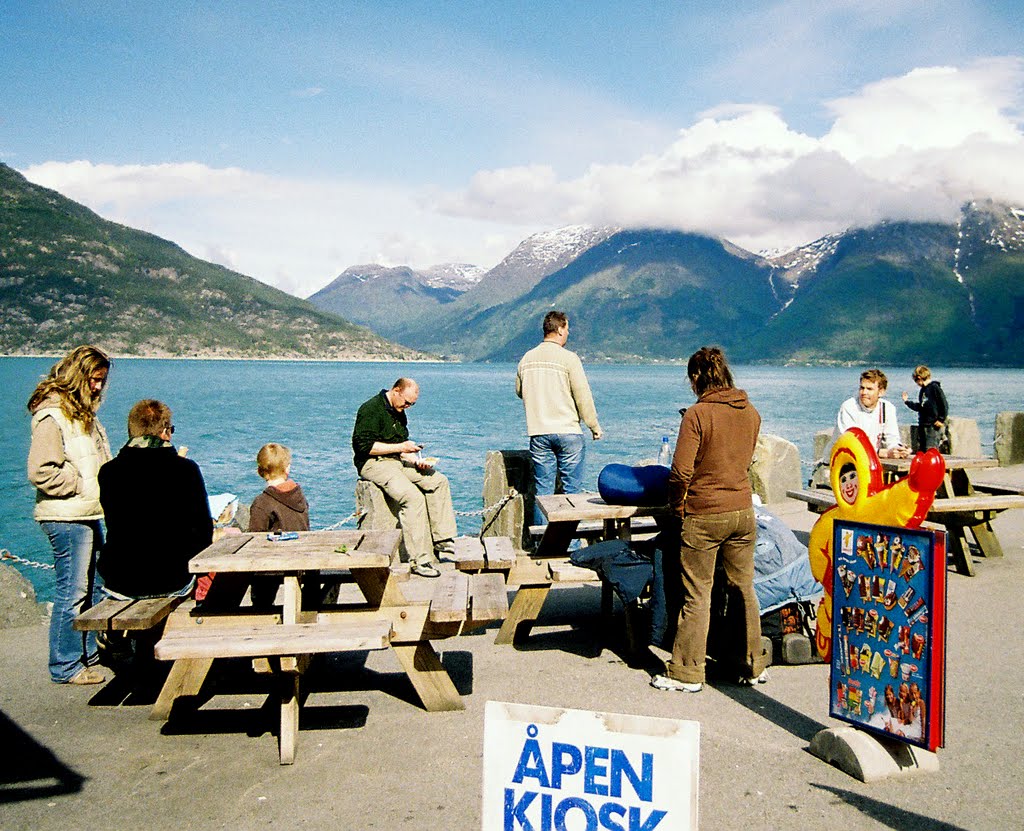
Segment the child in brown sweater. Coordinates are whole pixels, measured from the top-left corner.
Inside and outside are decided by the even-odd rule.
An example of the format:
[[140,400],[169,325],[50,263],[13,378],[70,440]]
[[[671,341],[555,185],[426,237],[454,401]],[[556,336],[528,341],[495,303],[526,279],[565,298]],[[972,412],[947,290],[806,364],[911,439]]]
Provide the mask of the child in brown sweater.
[[[266,489],[252,502],[250,509],[249,531],[255,533],[266,532],[309,531],[308,503],[299,485],[290,478],[291,452],[288,447],[275,443],[267,443],[257,453],[257,472],[267,483]],[[253,606],[265,607],[273,604],[282,580],[274,577],[262,577],[252,580],[251,597]]]

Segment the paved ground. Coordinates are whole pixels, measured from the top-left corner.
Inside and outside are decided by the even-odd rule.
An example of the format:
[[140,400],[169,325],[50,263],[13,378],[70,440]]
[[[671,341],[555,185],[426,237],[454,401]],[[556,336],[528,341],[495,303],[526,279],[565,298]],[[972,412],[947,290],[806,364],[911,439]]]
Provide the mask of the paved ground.
[[[1024,805],[1021,794],[1024,709],[1024,602],[1024,511],[996,521],[1007,555],[1004,560],[978,561],[976,578],[949,574],[947,747],[940,752],[940,772],[864,785],[806,752],[811,736],[832,722],[827,715],[827,669],[822,665],[773,668],[772,682],[755,690],[722,685],[697,695],[655,692],[642,669],[632,668],[597,638],[599,597],[597,588],[564,589],[527,650],[493,645],[494,631],[444,642],[444,660],[465,697],[465,712],[428,714],[420,709],[404,675],[388,653],[326,661],[311,670],[295,766],[281,767],[277,760],[274,719],[242,661],[222,671],[217,695],[192,716],[163,725],[148,720],[146,705],[104,706],[96,689],[53,686],[45,674],[46,634],[42,626],[0,631],[0,740],[4,749],[0,786],[0,829],[252,829],[265,827],[331,829],[479,829],[483,710],[488,699],[699,720],[701,724],[700,821],[702,829],[1004,829],[1021,827]],[[808,529],[812,518],[799,503],[775,506],[795,528]],[[996,472],[1007,480],[1024,483],[1024,468]]]

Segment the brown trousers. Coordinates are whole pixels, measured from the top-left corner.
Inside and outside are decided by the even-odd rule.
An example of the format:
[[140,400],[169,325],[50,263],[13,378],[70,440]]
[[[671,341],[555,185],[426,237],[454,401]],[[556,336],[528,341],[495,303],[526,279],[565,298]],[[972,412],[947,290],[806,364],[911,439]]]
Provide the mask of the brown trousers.
[[671,660],[667,663],[667,675],[688,684],[705,681],[705,665],[711,606],[711,594],[717,561],[721,560],[728,582],[739,589],[744,607],[745,636],[740,661],[754,678],[764,670],[767,660],[762,648],[759,609],[753,586],[756,528],[753,507],[744,510],[704,515],[687,515],[683,521],[680,552],[683,599]]

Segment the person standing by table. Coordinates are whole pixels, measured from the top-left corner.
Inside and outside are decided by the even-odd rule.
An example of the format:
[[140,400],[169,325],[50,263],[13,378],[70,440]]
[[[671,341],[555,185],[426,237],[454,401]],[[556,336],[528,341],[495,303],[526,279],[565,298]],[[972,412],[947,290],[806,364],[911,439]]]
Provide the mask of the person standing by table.
[[98,661],[96,632],[76,632],[72,627],[75,617],[97,603],[100,597],[95,570],[97,553],[103,543],[102,513],[97,476],[99,469],[111,456],[108,438],[97,416],[111,364],[109,357],[95,346],[80,345],[52,367],[47,376],[37,385],[26,406],[32,415],[30,448],[27,463],[28,480],[37,488],[34,516],[48,537],[54,553],[55,579],[54,602],[49,631],[49,671],[53,682],[83,685],[103,683],[107,678],[92,666]]
[[[594,440],[599,440],[603,434],[590,388],[579,357],[565,347],[569,333],[568,316],[561,311],[549,311],[543,319],[543,341],[524,355],[517,368],[515,392],[524,402],[534,473],[535,495],[554,494],[556,474],[560,475],[563,493],[578,493],[582,491],[585,460],[585,444],[580,425],[581,419],[590,430]],[[535,502],[534,511],[534,525],[544,524],[544,516]]]
[[382,390],[358,408],[352,435],[353,460],[360,478],[378,485],[392,503],[398,505],[398,521],[413,574],[431,578],[439,577],[438,558],[454,554],[454,541],[457,531],[448,478],[418,456],[422,446],[410,440],[406,411],[418,402],[419,386],[413,379],[399,378],[390,390]]
[[931,379],[931,370],[925,365],[918,365],[911,376],[920,389],[917,403],[910,401],[907,392],[902,392],[902,398],[907,407],[918,412],[918,450],[923,451],[934,448],[939,449],[944,435],[948,413],[948,403],[939,382]]
[[686,372],[698,402],[683,412],[669,480],[669,506],[682,522],[680,557],[682,580],[682,603],[672,655],[664,674],[654,676],[650,684],[657,689],[697,693],[703,688],[712,591],[716,565],[721,561],[727,580],[741,592],[745,630],[741,662],[745,668],[738,682],[749,685],[767,682],[767,657],[762,649],[759,607],[753,584],[756,526],[748,473],[762,420],[743,390],[736,389],[724,355],[719,348],[705,347],[691,355]]

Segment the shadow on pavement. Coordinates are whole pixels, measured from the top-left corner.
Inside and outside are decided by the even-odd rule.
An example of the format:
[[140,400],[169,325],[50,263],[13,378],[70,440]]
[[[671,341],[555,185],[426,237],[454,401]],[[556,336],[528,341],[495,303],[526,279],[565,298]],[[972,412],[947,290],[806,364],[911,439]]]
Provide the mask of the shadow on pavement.
[[810,783],[812,787],[828,792],[860,811],[864,815],[891,828],[901,831],[966,831],[966,829],[888,804],[864,795],[832,786]]
[[63,764],[50,750],[39,743],[4,713],[0,712],[0,744],[3,748],[3,760],[0,764],[0,804],[47,798],[81,791],[86,778]]
[[712,683],[717,690],[741,705],[809,743],[818,732],[826,728],[827,726],[762,693],[756,688],[735,685],[724,683]]

